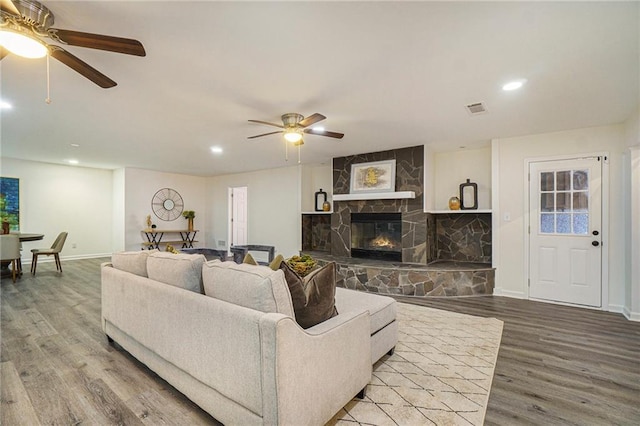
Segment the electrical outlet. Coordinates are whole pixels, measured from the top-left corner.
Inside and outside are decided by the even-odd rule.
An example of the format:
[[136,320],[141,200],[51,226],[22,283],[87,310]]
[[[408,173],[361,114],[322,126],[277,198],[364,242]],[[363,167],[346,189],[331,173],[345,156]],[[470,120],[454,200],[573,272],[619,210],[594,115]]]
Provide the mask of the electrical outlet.
[[510,221],[511,219],[510,213],[509,212],[505,212],[503,217],[504,219],[504,221]]
[[222,240],[218,240],[218,246],[220,247],[224,247],[226,245],[226,241]]
[[77,248],[77,244],[76,243],[72,243],[72,249],[76,249]]

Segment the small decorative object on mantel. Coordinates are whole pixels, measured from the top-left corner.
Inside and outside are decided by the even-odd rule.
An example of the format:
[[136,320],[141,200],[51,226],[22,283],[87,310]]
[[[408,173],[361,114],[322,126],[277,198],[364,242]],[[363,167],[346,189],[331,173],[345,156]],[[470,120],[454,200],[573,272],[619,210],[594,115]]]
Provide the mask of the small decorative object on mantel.
[[324,203],[322,205],[322,210],[325,212],[329,212],[331,209],[331,203],[330,205],[329,201],[324,201]]
[[327,203],[327,193],[320,188],[320,190],[316,192],[315,193],[315,211],[319,212],[324,210],[324,204]]
[[194,230],[194,226],[193,221],[195,217],[195,211],[189,210],[185,210],[182,214],[184,218],[188,219],[188,231],[190,231],[190,232]]
[[448,203],[449,205],[449,209],[452,210],[460,210],[461,205],[460,200],[458,197],[454,196],[450,198]]
[[477,183],[471,182],[469,178],[467,178],[465,183],[460,184],[459,190],[460,192],[460,209],[465,210],[474,210],[478,208],[477,190]]

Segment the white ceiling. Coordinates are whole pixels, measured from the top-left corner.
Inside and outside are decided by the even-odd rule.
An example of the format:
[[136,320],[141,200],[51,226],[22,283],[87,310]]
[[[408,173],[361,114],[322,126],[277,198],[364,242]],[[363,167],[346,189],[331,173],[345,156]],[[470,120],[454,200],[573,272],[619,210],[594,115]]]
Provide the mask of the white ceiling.
[[[10,55],[0,62],[1,98],[14,106],[1,111],[1,156],[57,163],[76,158],[81,166],[108,168],[132,167],[203,176],[296,165],[295,151],[285,163],[283,140],[279,134],[251,140],[246,137],[278,129],[246,122],[251,119],[279,122],[281,113],[298,112],[306,116],[318,111],[328,117],[321,123],[329,130],[346,133],[342,140],[307,135],[302,150],[302,163],[328,162],[332,157],[424,144],[441,151],[480,146],[498,138],[618,123],[628,118],[639,104],[639,2],[532,2],[204,2],[172,1],[121,2],[107,1],[75,2],[43,1],[55,15],[55,27],[138,39],[146,46],[146,58],[75,47],[66,49],[115,80],[119,86],[103,90],[52,58],[50,74],[52,104],[46,105],[46,59],[29,60]],[[513,92],[501,91],[502,83],[519,78],[528,79],[523,89]],[[470,116],[464,105],[483,101],[488,113]],[[211,145],[224,148],[222,156],[210,153]]]

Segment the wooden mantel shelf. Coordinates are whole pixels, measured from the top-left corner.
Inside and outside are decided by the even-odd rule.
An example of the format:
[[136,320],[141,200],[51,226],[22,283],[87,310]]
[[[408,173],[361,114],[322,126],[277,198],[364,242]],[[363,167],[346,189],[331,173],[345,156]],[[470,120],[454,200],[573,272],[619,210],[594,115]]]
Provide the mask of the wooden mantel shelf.
[[334,194],[332,197],[333,201],[344,201],[367,200],[390,199],[415,199],[415,191],[400,191],[398,192],[376,192],[366,193],[344,194]]

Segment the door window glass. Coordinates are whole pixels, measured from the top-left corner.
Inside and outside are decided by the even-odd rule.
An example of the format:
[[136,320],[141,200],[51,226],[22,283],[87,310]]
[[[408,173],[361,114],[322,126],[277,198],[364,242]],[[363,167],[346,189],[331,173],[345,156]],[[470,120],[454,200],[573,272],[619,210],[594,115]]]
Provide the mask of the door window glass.
[[540,234],[588,235],[589,225],[589,180],[588,170],[563,170],[552,172],[540,172],[540,192],[539,197],[540,201],[539,226]]

